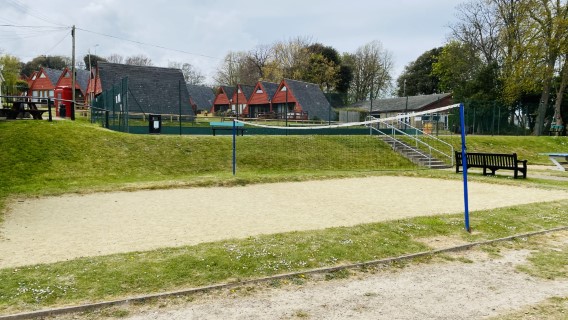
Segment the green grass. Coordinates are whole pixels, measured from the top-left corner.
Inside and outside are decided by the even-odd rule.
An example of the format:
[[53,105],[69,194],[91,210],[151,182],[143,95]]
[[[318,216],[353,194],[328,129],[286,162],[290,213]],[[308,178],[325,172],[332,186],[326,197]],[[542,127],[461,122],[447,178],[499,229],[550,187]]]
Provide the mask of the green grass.
[[[413,176],[425,176],[446,179],[462,178],[450,172],[420,171],[377,141],[368,137],[246,137],[238,143],[240,157],[238,177],[231,176],[231,137],[211,137],[131,135],[107,131],[83,122],[11,121],[0,123],[0,198],[0,208],[10,196],[27,196],[123,189],[160,188],[183,186],[233,185],[252,183],[315,179],[382,174],[381,170]],[[78,259],[58,263],[0,270],[0,314],[48,307],[103,300],[253,278],[354,262],[366,261],[428,250],[418,239],[439,236],[461,237],[468,241],[499,238],[510,235],[568,225],[568,200],[475,212],[470,219],[476,233],[472,235],[463,232],[463,215],[426,217],[340,228],[303,232],[296,232],[223,241],[192,246]],[[558,151],[566,140],[552,137],[468,137],[470,150],[499,152],[514,146],[531,151],[524,157],[538,159],[538,152]],[[471,175],[473,181],[562,189],[566,189],[566,182],[542,180],[513,180],[505,176],[487,177]],[[534,267],[537,273],[547,275],[564,262],[565,250],[559,256],[549,251],[535,261],[544,261],[544,267]],[[302,152],[290,152],[299,147]],[[333,277],[345,276],[340,272]]]
[[[345,175],[344,171],[389,170],[411,169],[416,167],[370,137],[286,137],[270,136],[244,137],[238,144],[238,177],[232,178],[232,137],[132,135],[105,130],[84,122],[56,121],[12,121],[0,123],[0,162],[4,169],[0,171],[0,203],[9,195],[20,194],[38,195],[124,188],[139,188],[141,184],[154,184],[158,187],[188,185],[241,184],[260,180],[272,181],[335,175]],[[356,153],[360,158],[352,157]]]

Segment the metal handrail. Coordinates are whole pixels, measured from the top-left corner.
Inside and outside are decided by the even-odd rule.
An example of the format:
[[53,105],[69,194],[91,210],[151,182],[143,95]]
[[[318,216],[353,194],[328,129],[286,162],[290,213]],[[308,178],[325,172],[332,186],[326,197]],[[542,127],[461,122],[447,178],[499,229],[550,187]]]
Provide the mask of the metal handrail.
[[[438,150],[437,148],[433,148],[435,151],[450,159],[451,165],[453,168],[454,164],[454,160],[453,156],[454,152],[454,147],[450,144],[432,135],[425,132],[424,131],[398,119],[399,120],[397,120],[399,124],[403,124],[408,127],[415,130],[415,132],[419,132],[424,136],[426,136],[435,140],[449,147],[451,151],[449,155],[442,151],[443,150]],[[415,140],[422,141],[420,139],[416,138],[415,139]],[[427,145],[432,148],[428,143]],[[405,133],[405,135],[411,136],[409,135]]]
[[[427,146],[430,150],[430,154],[429,156],[421,152],[421,150],[417,149],[414,148],[398,140],[383,132],[377,128],[375,128],[371,125],[368,125],[369,128],[379,133],[380,134],[387,136],[391,138],[395,141],[395,145],[397,143],[404,145],[412,150],[417,153],[427,158],[429,162],[427,166],[431,167],[432,155],[432,148],[431,146],[416,138],[409,135],[403,131],[385,122],[379,122],[387,126],[388,128],[398,132],[411,138],[416,140],[421,143]],[[374,120],[378,118],[370,117],[366,117],[372,120]]]

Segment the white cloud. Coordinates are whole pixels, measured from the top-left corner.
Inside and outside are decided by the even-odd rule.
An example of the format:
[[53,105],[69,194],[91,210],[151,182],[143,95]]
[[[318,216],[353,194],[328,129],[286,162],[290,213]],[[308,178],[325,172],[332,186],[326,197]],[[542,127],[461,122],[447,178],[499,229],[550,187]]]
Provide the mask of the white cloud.
[[[54,26],[50,22],[77,26],[76,52],[78,61],[89,51],[105,57],[116,52],[124,57],[137,54],[147,54],[157,66],[167,66],[169,61],[189,62],[211,77],[223,57],[230,51],[247,51],[259,44],[268,44],[298,36],[308,36],[326,45],[332,46],[340,52],[353,52],[360,46],[374,40],[380,40],[386,49],[393,53],[396,64],[396,76],[401,72],[404,66],[427,50],[443,45],[448,31],[447,25],[454,20],[455,0],[438,0],[426,1],[404,0],[392,1],[358,0],[299,0],[277,1],[253,0],[239,2],[222,0],[172,0],[166,1],[104,0],[48,1],[17,0],[4,3],[0,9],[0,24]],[[63,31],[32,32],[18,29],[19,39],[11,40],[8,36],[15,37],[13,28],[0,27],[0,49],[28,61],[37,55],[50,54],[71,55],[71,38]],[[31,10],[19,10],[10,3],[21,3]],[[157,46],[137,44],[123,39],[128,39]],[[104,36],[95,33],[117,37],[121,39]],[[173,50],[160,49],[155,46],[168,48]]]

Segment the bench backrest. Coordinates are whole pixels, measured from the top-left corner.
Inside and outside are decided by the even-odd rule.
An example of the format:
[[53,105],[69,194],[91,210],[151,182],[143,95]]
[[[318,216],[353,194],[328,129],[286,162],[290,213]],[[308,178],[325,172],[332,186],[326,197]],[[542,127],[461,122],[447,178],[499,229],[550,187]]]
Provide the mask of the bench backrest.
[[[467,153],[467,161],[469,166],[482,166],[505,167],[517,167],[517,153],[509,154],[502,154],[480,153]],[[462,165],[462,156],[461,152],[456,151],[455,153],[457,165]]]

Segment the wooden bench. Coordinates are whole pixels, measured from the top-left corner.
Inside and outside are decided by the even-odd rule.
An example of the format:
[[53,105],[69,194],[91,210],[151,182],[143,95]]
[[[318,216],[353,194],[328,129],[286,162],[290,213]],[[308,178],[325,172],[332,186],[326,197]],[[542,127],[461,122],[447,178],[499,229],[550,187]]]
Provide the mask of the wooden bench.
[[[475,153],[466,153],[467,159],[467,169],[472,168],[483,168],[483,175],[487,175],[487,169],[491,170],[491,174],[494,175],[497,169],[513,170],[515,179],[519,177],[519,172],[523,174],[523,178],[526,178],[527,170],[527,160],[518,160],[516,153],[510,154]],[[460,172],[459,168],[463,167],[462,154],[460,151],[455,151],[456,173]]]
[[[228,130],[232,131],[233,129],[233,122],[210,122],[210,126],[212,130],[213,136],[215,136],[217,130]],[[243,136],[245,131],[244,124],[239,122],[238,122],[236,123],[235,124],[235,128],[238,136],[239,132],[241,136]]]

